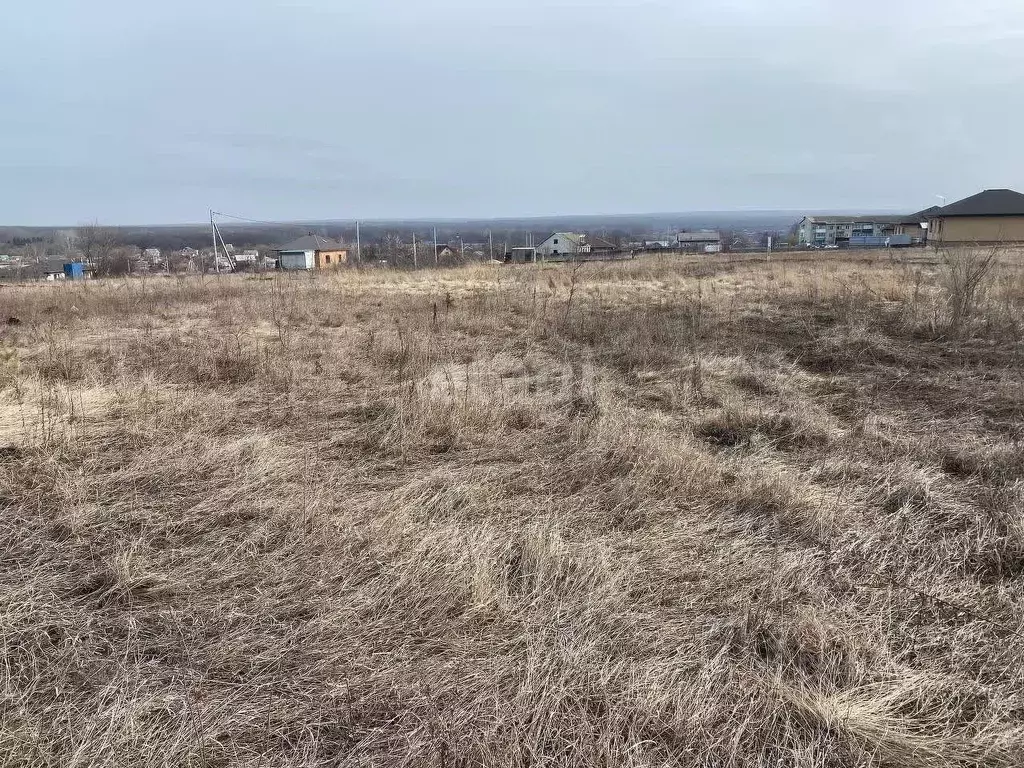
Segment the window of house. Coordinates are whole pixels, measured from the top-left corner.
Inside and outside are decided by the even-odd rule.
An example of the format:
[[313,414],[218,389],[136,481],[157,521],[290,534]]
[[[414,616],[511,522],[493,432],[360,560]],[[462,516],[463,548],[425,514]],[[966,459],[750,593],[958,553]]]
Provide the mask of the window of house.
[[559,243],[559,241],[556,237],[553,242],[554,245],[558,245]]
[[325,257],[325,263],[330,264],[331,262],[331,257],[328,253]]

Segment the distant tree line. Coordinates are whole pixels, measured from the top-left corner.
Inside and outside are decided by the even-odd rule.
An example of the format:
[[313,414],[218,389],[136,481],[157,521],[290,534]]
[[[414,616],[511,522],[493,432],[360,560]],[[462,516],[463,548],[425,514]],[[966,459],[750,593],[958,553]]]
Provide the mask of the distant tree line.
[[35,237],[14,237],[8,242],[15,247],[21,247],[28,246],[35,243],[46,243],[47,238],[40,236]]

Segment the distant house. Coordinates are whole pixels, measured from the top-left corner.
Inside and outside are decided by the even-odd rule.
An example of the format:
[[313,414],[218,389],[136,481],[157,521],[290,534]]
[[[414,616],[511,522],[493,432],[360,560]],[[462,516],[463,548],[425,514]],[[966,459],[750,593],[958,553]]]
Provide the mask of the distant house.
[[910,236],[912,244],[920,244],[927,241],[929,225],[928,218],[941,209],[938,205],[932,207],[903,218],[896,226],[894,234],[899,235]]
[[151,262],[156,262],[160,261],[161,257],[161,250],[157,248],[146,248],[142,254],[143,258]]
[[1008,189],[990,189],[940,208],[928,214],[928,244],[939,246],[977,244],[1024,243],[1024,194]]
[[608,254],[617,252],[621,249],[610,241],[594,236],[586,235],[582,247],[584,253],[595,254]]
[[234,261],[241,264],[251,264],[255,265],[258,261],[259,255],[258,251],[254,250],[247,250],[242,252],[234,253],[233,256]]
[[62,256],[56,255],[45,255],[40,263],[40,268],[44,279],[48,281],[61,280],[65,279],[63,266],[68,260]]
[[436,259],[452,258],[457,255],[457,250],[451,246],[446,244],[437,244],[435,251]]
[[276,249],[280,268],[286,270],[312,270],[331,269],[348,262],[348,251],[343,244],[315,234],[309,234]]
[[581,252],[581,247],[586,235],[577,233],[563,232],[555,232],[535,247],[535,256],[542,259],[576,254]]
[[46,281],[71,280],[77,280],[84,279],[92,274],[92,268],[80,261],[74,261],[62,256],[45,256],[41,263],[42,276]]
[[619,250],[614,244],[601,238],[581,233],[563,232],[555,232],[534,248],[536,257],[540,259],[556,259],[581,255],[591,255],[613,253]]
[[716,231],[703,231],[691,232],[687,231],[676,234],[676,246],[679,251],[697,253],[716,253],[722,251],[722,241],[721,234]]

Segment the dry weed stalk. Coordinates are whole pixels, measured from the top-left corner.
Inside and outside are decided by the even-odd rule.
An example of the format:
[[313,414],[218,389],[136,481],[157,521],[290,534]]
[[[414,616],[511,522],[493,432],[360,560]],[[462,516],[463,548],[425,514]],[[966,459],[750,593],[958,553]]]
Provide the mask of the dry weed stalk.
[[954,248],[944,250],[942,256],[947,272],[946,276],[949,308],[949,328],[955,334],[962,332],[965,325],[975,318],[979,309],[979,304],[991,282],[999,251],[996,247],[984,251],[974,248]]

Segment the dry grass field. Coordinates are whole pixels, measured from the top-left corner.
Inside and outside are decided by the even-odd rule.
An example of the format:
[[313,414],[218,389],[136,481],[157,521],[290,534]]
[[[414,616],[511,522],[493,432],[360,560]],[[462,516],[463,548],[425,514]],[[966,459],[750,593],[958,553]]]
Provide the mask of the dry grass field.
[[165,279],[2,287],[0,366],[0,764],[7,766],[800,766],[1024,766],[1024,273],[1013,253],[986,267],[984,253],[899,263],[876,255],[815,254],[813,260],[657,260],[550,267],[479,266],[439,272]]

